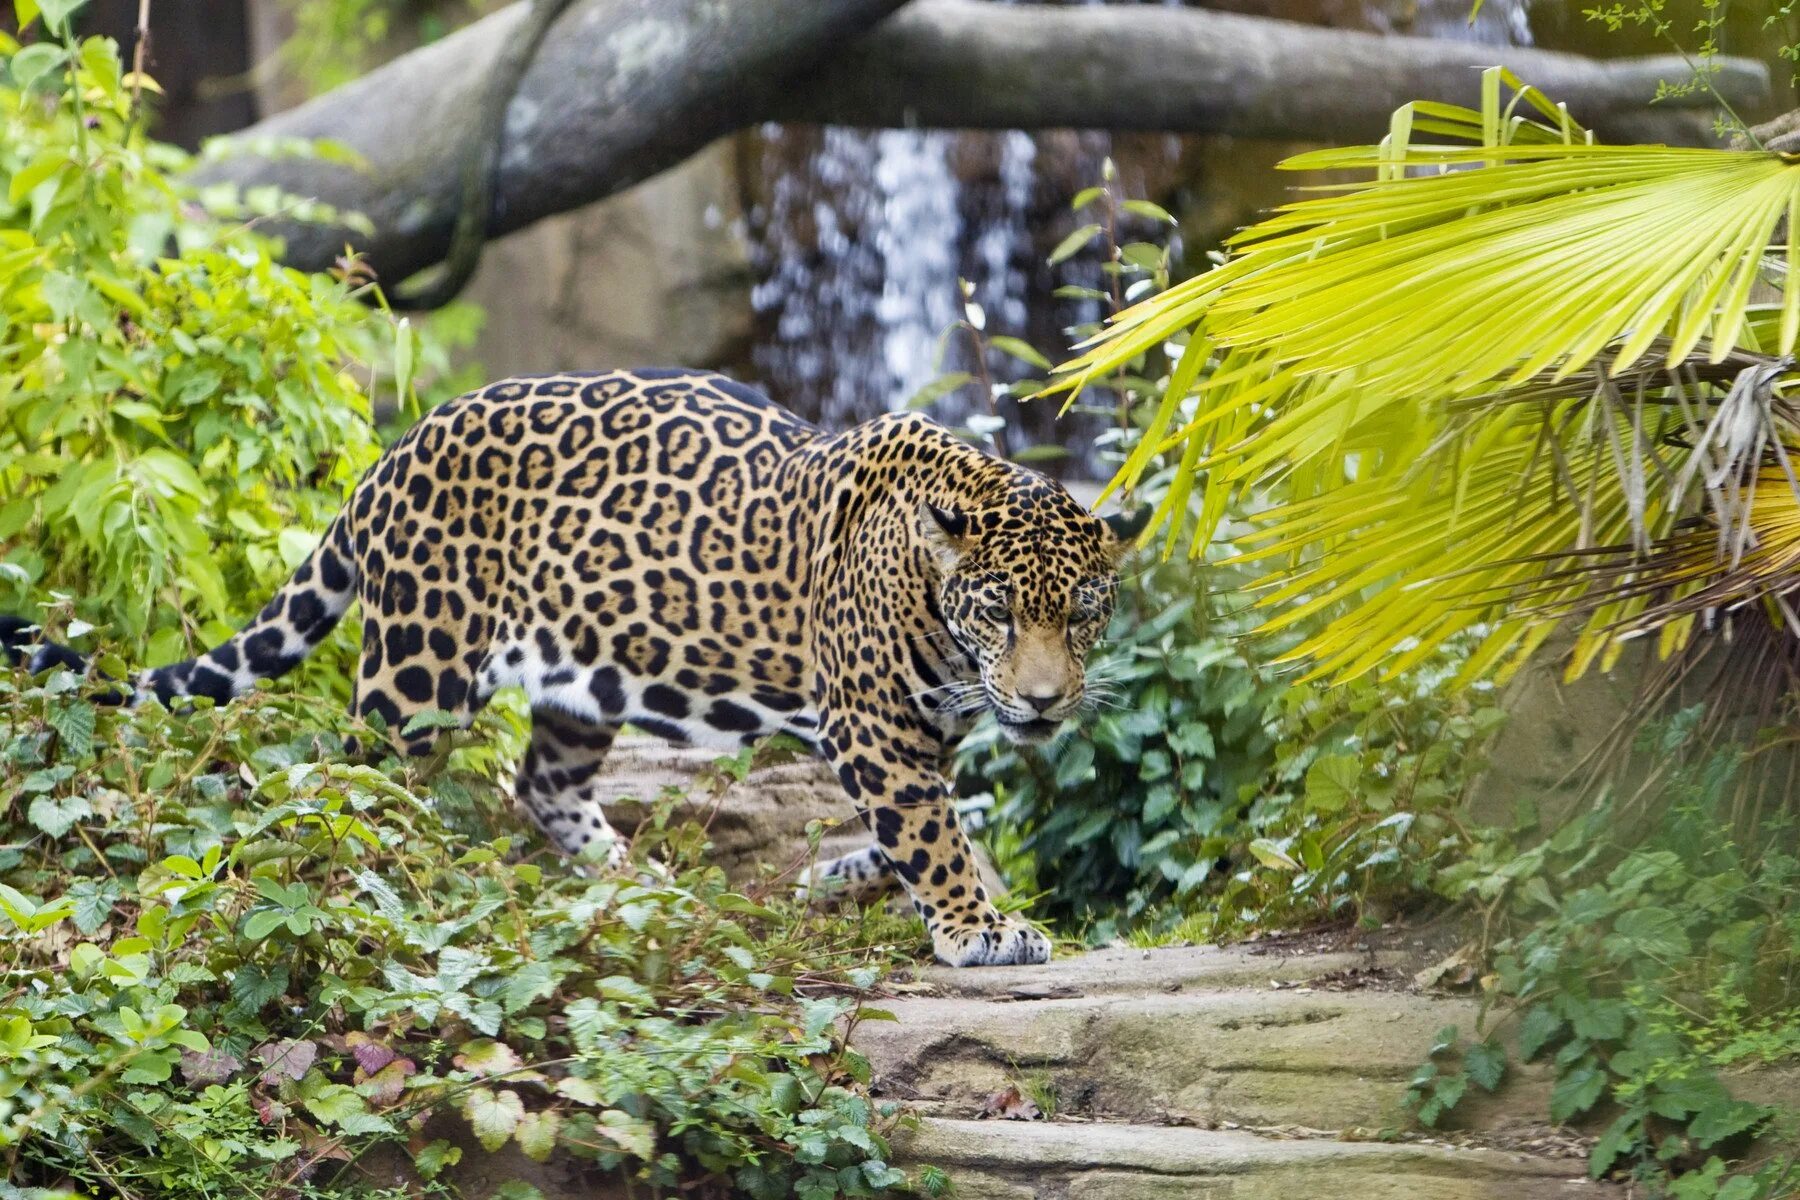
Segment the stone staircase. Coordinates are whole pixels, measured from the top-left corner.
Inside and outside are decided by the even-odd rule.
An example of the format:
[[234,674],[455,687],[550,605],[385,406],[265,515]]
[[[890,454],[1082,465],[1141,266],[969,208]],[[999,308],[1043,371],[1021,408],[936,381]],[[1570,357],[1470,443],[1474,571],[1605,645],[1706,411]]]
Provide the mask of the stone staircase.
[[1240,949],[1105,950],[1035,968],[925,971],[889,1009],[899,1020],[860,1024],[854,1042],[873,1062],[877,1092],[919,1114],[917,1127],[899,1137],[906,1162],[944,1168],[965,1200],[1138,1200],[1285,1200],[1298,1196],[1467,1200],[1621,1196],[1619,1189],[1587,1181],[1580,1141],[1540,1126],[1550,1081],[1541,1072],[1515,1072],[1498,1094],[1459,1107],[1460,1132],[1428,1139],[1393,1132],[1408,1128],[1402,1102],[1406,1084],[1437,1030],[1448,1024],[1474,1030],[1474,1002],[1418,996],[1400,990],[1417,955],[1403,950],[1290,954]]
[[[1589,1182],[1581,1140],[1541,1127],[1551,1081],[1542,1069],[1513,1070],[1498,1096],[1469,1096],[1456,1111],[1459,1133],[1432,1139],[1378,1140],[1383,1132],[1410,1128],[1402,1103],[1407,1083],[1440,1028],[1476,1029],[1475,1002],[1410,994],[1411,974],[1433,957],[1430,947],[1398,943],[1378,951],[1189,948],[1100,951],[1038,967],[922,970],[886,1007],[900,1019],[859,1025],[854,1042],[872,1060],[881,1097],[903,1103],[919,1120],[898,1140],[907,1165],[934,1164],[949,1173],[962,1200],[1088,1200],[1272,1200],[1306,1196],[1446,1200],[1623,1197],[1623,1190]],[[764,769],[704,811],[719,860],[734,877],[751,878],[758,863],[788,863],[813,819],[842,821],[850,815],[836,780],[821,764],[805,761]],[[640,810],[632,801],[691,779],[711,761],[709,753],[623,738],[602,782],[617,825],[629,832]],[[1012,1120],[992,1113],[1015,1089],[1021,1100],[1039,1097],[1042,1120]],[[824,855],[863,845],[867,833],[851,821],[827,834]]]

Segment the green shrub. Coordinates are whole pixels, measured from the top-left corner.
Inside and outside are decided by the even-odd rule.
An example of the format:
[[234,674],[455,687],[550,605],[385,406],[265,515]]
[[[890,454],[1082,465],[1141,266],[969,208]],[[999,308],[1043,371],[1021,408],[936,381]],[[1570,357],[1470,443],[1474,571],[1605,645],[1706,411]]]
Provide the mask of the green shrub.
[[[1547,1062],[1556,1074],[1548,1115],[1557,1122],[1598,1118],[1601,1134],[1589,1160],[1593,1175],[1620,1172],[1659,1187],[1670,1186],[1670,1172],[1690,1172],[1672,1184],[1676,1197],[1791,1195],[1794,1163],[1780,1160],[1750,1175],[1724,1175],[1749,1135],[1775,1125],[1789,1140],[1800,1135],[1793,1113],[1731,1094],[1729,1072],[1800,1058],[1800,859],[1794,855],[1794,819],[1776,816],[1746,837],[1731,812],[1735,783],[1745,758],[1741,747],[1701,745],[1698,708],[1641,734],[1637,753],[1667,767],[1669,780],[1645,830],[1621,821],[1614,805],[1602,803],[1544,838],[1483,837],[1438,875],[1444,894],[1481,905],[1492,914],[1490,1000],[1517,1023],[1518,1050],[1525,1059]],[[1433,1097],[1433,1071],[1414,1081],[1421,1105]],[[1436,1119],[1448,1105],[1423,1114]]]
[[115,44],[108,39],[17,41],[0,33],[0,112],[0,323],[8,332],[0,351],[0,610],[27,611],[47,592],[72,596],[78,617],[147,644],[141,659],[153,664],[179,658],[248,613],[303,558],[351,484],[379,451],[371,403],[416,412],[420,368],[442,362],[442,347],[379,307],[379,294],[352,268],[341,278],[286,269],[253,222],[275,212],[306,220],[318,208],[269,191],[195,193],[180,182],[190,160],[147,137]]
[[94,707],[66,672],[36,682],[0,674],[0,1150],[12,1186],[76,1187],[149,1200],[243,1194],[351,1195],[364,1187],[351,1165],[381,1145],[406,1152],[426,1180],[464,1154],[429,1117],[447,1113],[489,1150],[511,1143],[539,1160],[554,1150],[663,1188],[717,1178],[757,1197],[875,1195],[903,1178],[887,1164],[886,1118],[863,1095],[869,1067],[842,1039],[883,965],[891,918],[818,917],[789,903],[735,892],[703,857],[704,835],[660,816],[641,830],[628,869],[594,879],[520,852],[537,843],[511,825],[495,777],[510,737],[503,714],[485,716],[477,740],[430,763],[371,766],[345,760],[340,746],[352,728],[335,703],[263,692],[173,719],[153,704],[135,713]]

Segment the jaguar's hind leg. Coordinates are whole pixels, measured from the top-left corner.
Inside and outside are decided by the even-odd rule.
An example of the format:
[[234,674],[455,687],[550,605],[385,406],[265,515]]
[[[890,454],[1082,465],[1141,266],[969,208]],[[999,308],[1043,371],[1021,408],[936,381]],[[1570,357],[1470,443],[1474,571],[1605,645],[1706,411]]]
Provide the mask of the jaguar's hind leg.
[[837,896],[846,896],[862,900],[877,897],[897,887],[899,880],[890,863],[877,845],[871,845],[841,856],[814,864],[802,873],[795,888],[801,898],[822,899]]
[[564,853],[574,856],[598,856],[603,850],[606,865],[615,866],[625,857],[626,841],[612,828],[597,797],[594,781],[617,734],[614,726],[588,723],[549,708],[533,709],[531,742],[516,777],[517,799]]

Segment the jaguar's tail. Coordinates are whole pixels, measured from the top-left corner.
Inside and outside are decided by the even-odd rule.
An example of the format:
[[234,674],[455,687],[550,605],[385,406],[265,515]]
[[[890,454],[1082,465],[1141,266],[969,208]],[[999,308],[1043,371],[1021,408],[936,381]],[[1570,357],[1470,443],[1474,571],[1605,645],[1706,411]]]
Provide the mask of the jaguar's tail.
[[[128,704],[152,694],[165,703],[179,696],[207,696],[221,703],[249,690],[258,679],[279,677],[297,665],[327,636],[355,598],[358,577],[346,510],[335,519],[316,549],[254,619],[234,637],[193,659],[136,673],[128,691],[118,688],[117,699]],[[89,664],[72,648],[38,638],[39,629],[23,618],[0,616],[0,654],[35,673],[56,666],[84,672]]]

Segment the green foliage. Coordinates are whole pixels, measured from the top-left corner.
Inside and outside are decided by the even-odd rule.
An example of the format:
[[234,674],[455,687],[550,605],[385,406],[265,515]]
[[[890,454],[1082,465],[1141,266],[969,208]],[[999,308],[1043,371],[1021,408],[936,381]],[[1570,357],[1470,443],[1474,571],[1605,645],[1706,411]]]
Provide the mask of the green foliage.
[[[1670,767],[1669,800],[1642,841],[1630,840],[1611,805],[1603,805],[1524,849],[1503,838],[1485,839],[1438,876],[1444,894],[1483,905],[1503,933],[1492,948],[1492,997],[1517,1019],[1518,1053],[1527,1061],[1546,1061],[1556,1073],[1549,1114],[1553,1120],[1600,1119],[1602,1131],[1589,1162],[1595,1176],[1615,1171],[1664,1184],[1670,1171],[1702,1167],[1694,1181],[1680,1180],[1675,1196],[1780,1195],[1772,1186],[1788,1164],[1725,1180],[1715,1191],[1698,1190],[1740,1152],[1747,1136],[1794,1115],[1733,1095],[1726,1074],[1748,1066],[1789,1061],[1800,1055],[1800,862],[1794,855],[1792,818],[1772,818],[1748,840],[1735,832],[1730,800],[1742,752],[1699,745],[1693,735],[1700,713],[1691,710],[1673,722],[1645,731],[1638,752]],[[1415,1082],[1426,1123],[1454,1104],[1424,1072]]]
[[1435,1126],[1442,1115],[1461,1101],[1471,1085],[1483,1092],[1492,1093],[1502,1082],[1506,1069],[1505,1050],[1492,1039],[1464,1046],[1456,1026],[1447,1026],[1439,1031],[1428,1057],[1409,1082],[1406,1102],[1422,1125]]
[[78,616],[147,643],[148,662],[168,661],[222,632],[302,560],[350,485],[378,452],[372,405],[415,413],[424,371],[444,368],[444,344],[363,300],[380,298],[352,269],[339,278],[283,268],[251,222],[274,213],[305,219],[329,214],[271,191],[193,193],[178,180],[190,163],[180,152],[147,139],[115,43],[99,38],[24,46],[0,34],[0,110],[0,321],[7,330],[0,365],[0,610],[27,611],[45,589],[75,597]]
[[283,0],[293,17],[294,31],[281,49],[281,62],[312,94],[329,90],[362,75],[379,61],[381,50],[393,40],[429,42],[480,13],[480,0]]
[[1106,642],[1089,667],[1090,686],[1109,696],[1078,732],[1042,750],[1011,745],[989,721],[963,745],[962,762],[991,786],[996,796],[994,838],[1006,838],[1002,864],[1023,891],[1042,891],[1033,913],[1104,939],[1156,909],[1193,904],[1215,881],[1222,857],[1242,845],[1243,794],[1254,792],[1274,763],[1269,717],[1277,688],[1269,675],[1246,662],[1200,590],[1199,570],[1179,562],[1147,571],[1126,583]]
[[1481,770],[1485,745],[1504,720],[1490,688],[1462,691],[1453,686],[1468,651],[1468,643],[1453,643],[1413,670],[1386,684],[1362,679],[1329,689],[1286,683],[1275,724],[1281,735],[1274,771],[1245,813],[1234,872],[1215,889],[1213,909],[1187,916],[1178,929],[1191,940],[1213,940],[1258,929],[1292,928],[1327,919],[1348,917],[1375,921],[1430,902],[1437,871],[1468,854],[1472,836],[1458,816],[1469,784]]
[[[596,878],[535,861],[491,779],[507,765],[493,749],[512,738],[504,712],[485,716],[477,740],[441,751],[438,763],[361,765],[340,753],[351,726],[331,702],[262,693],[184,714],[96,708],[71,675],[0,681],[0,884],[0,1145],[10,1183],[162,1198],[285,1193],[303,1181],[316,1197],[359,1193],[352,1164],[377,1146],[407,1147],[422,1179],[450,1170],[460,1155],[512,1144],[534,1159],[560,1152],[663,1188],[714,1177],[756,1197],[876,1195],[904,1179],[888,1163],[887,1118],[864,1095],[869,1065],[843,1042],[851,1024],[883,1015],[857,1005],[884,965],[880,925],[815,915],[788,900],[735,892],[704,858],[704,834],[658,810],[641,831],[628,868]],[[467,1148],[446,1142],[433,1114],[460,1118]]]
[[[1379,145],[1311,152],[1283,164],[1293,170],[1359,170],[1364,178],[1288,205],[1233,239],[1230,259],[1123,312],[1051,390],[1075,388],[1175,339],[1186,346],[1136,454],[1122,465],[1114,484],[1132,488],[1161,454],[1179,447],[1206,500],[1194,534],[1203,543],[1237,503],[1280,489],[1245,549],[1268,570],[1258,597],[1269,634],[1312,623],[1301,652],[1319,677],[1394,676],[1477,625],[1486,637],[1467,665],[1468,680],[1517,668],[1565,617],[1580,625],[1572,671],[1609,666],[1629,638],[1657,632],[1664,655],[1686,646],[1704,611],[1729,607],[1781,622],[1777,596],[1790,586],[1796,492],[1789,463],[1800,433],[1774,396],[1789,384],[1790,353],[1800,333],[1800,253],[1779,234],[1800,204],[1800,166],[1778,153],[1595,144],[1564,110],[1498,67],[1484,75],[1480,109],[1421,102],[1402,107]],[[1162,515],[1177,520],[1187,511],[1174,492]]]

